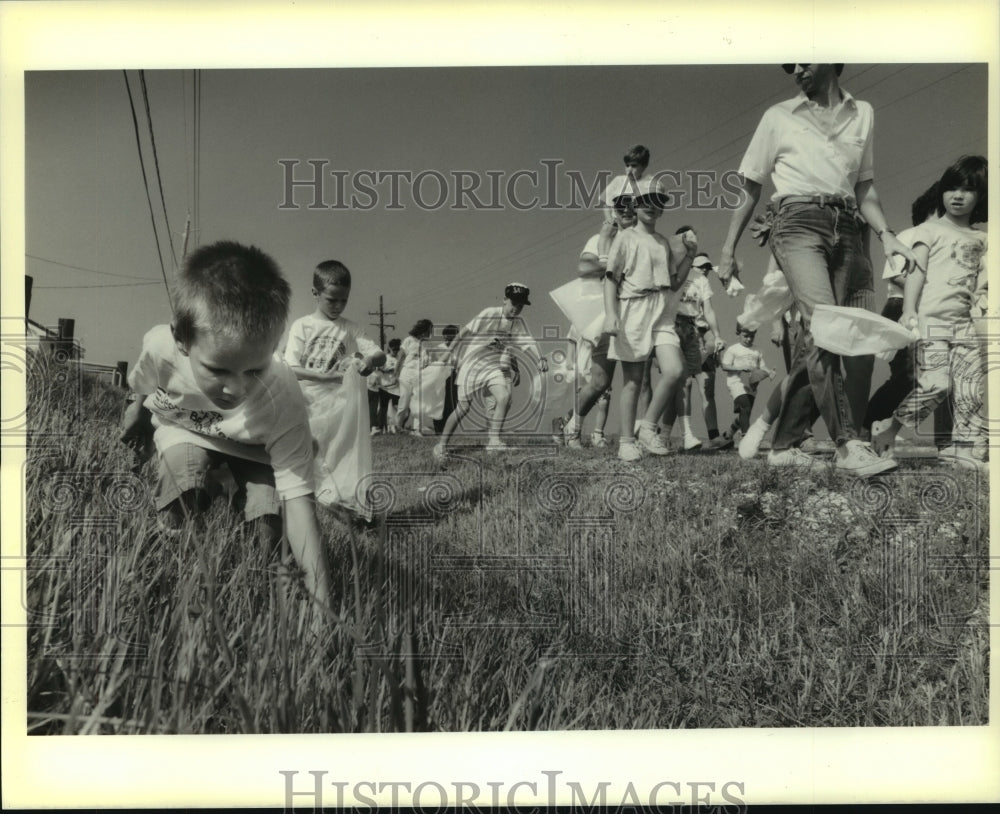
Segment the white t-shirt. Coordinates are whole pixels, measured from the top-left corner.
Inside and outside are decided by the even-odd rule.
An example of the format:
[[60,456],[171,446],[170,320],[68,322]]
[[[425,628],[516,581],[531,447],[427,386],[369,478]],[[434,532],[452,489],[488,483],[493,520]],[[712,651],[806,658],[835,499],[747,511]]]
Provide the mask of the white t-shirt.
[[984,258],[987,246],[987,234],[971,227],[961,228],[942,218],[935,218],[915,227],[911,238],[913,247],[923,244],[929,248],[927,271],[917,310],[922,319],[938,320],[952,324],[970,319],[974,293],[986,279]]
[[711,287],[706,276],[700,270],[693,270],[677,301],[677,314],[692,317],[700,317],[704,312],[704,303],[711,299],[712,295]]
[[832,108],[825,109],[812,102],[802,92],[794,98],[777,104],[765,111],[738,169],[745,177],[762,185],[770,178],[776,188],[772,199],[787,195],[812,195],[821,193],[853,198],[856,183],[873,178],[873,132],[874,114],[870,103],[857,100],[842,88],[843,100]]
[[398,373],[399,377],[408,381],[416,378],[421,366],[421,341],[412,335],[407,335],[402,341],[400,355],[405,354],[402,366]]
[[618,299],[626,299],[643,296],[653,290],[670,287],[671,252],[667,239],[656,232],[651,233],[633,228],[618,232],[609,252],[607,269],[620,285]]
[[130,387],[138,394],[146,395],[145,406],[152,414],[155,442],[159,451],[181,443],[187,443],[233,456],[272,465],[276,488],[283,498],[289,499],[313,493],[313,452],[306,407],[295,376],[277,355],[241,405],[231,410],[221,410],[204,395],[194,380],[189,358],[178,350],[168,324],[153,327],[144,337],[142,351],[128,378]]
[[727,385],[734,400],[738,397],[744,395],[753,395],[752,391],[745,386],[743,379],[743,375],[746,371],[763,367],[763,356],[757,349],[745,347],[740,343],[735,343],[724,351],[721,362],[721,367],[734,369],[741,372],[732,372],[726,369],[727,377]]
[[378,345],[369,338],[355,322],[343,317],[332,320],[315,313],[296,319],[292,324],[284,353],[284,360],[289,366],[300,367],[307,370],[326,373],[332,371],[339,362],[357,352],[369,356],[380,351]]
[[473,361],[480,367],[487,365],[501,366],[507,350],[511,345],[518,345],[534,355],[536,361],[541,355],[534,339],[530,334],[522,317],[507,318],[503,314],[503,306],[494,306],[484,309],[465,326],[460,334],[464,333],[459,350],[458,369]]

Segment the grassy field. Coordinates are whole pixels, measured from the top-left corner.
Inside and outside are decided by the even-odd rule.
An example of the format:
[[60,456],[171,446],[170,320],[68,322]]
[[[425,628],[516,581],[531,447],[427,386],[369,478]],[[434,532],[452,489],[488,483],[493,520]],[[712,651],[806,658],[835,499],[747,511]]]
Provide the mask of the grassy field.
[[133,471],[133,456],[116,442],[123,394],[86,379],[61,378],[40,362],[29,375],[30,427],[27,475],[28,605],[27,725],[29,733],[259,733],[736,727],[977,725],[988,722],[988,487],[977,475],[910,460],[886,479],[861,484],[830,472],[791,474],[728,453],[675,456],[624,466],[610,450],[575,452],[535,442],[501,457],[470,448],[443,470],[430,459],[431,439],[389,435],[373,439],[378,521],[372,529],[352,529],[327,513],[321,519],[334,578],[335,614],[322,620],[323,639],[310,633],[313,614],[297,581],[280,577],[279,556],[246,537],[237,515],[220,502],[178,541],[160,537],[148,493],[154,468]]

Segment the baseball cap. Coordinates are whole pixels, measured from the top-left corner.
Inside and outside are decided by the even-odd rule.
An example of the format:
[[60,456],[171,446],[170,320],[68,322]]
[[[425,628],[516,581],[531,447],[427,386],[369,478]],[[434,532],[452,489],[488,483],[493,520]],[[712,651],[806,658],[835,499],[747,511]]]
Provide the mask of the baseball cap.
[[516,282],[512,282],[507,285],[504,290],[504,294],[511,302],[526,305],[531,305],[529,298],[529,288],[522,283]]
[[670,198],[661,180],[655,176],[645,176],[637,180],[630,181],[623,193],[615,197],[613,201],[615,208],[624,208],[630,203],[637,206],[650,202],[662,209],[666,208]]
[[697,268],[707,265],[714,268],[714,266],[709,258],[706,254],[700,253],[694,257],[692,261],[692,267]]

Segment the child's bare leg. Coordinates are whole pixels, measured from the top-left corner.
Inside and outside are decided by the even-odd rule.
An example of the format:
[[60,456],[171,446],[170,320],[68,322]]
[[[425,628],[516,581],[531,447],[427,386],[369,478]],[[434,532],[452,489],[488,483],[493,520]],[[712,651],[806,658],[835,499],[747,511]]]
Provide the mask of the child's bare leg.
[[596,405],[595,418],[595,431],[603,434],[606,426],[608,415],[610,398],[599,398]]
[[646,365],[646,361],[634,362],[622,361],[623,383],[620,398],[621,422],[621,442],[634,442],[635,438],[634,429],[637,405],[643,372]]
[[442,448],[446,447],[451,437],[454,433],[460,421],[468,412],[471,406],[471,398],[467,397],[463,397],[458,400],[455,408],[446,421],[439,440],[438,446]]
[[487,386],[495,405],[490,415],[488,433],[488,444],[500,444],[500,434],[510,406],[511,394],[508,386],[494,383]]
[[642,420],[649,425],[655,427],[657,419],[663,412],[668,402],[673,399],[684,372],[684,363],[679,346],[662,344],[655,348],[656,356],[661,372],[661,376],[652,392],[650,402]]

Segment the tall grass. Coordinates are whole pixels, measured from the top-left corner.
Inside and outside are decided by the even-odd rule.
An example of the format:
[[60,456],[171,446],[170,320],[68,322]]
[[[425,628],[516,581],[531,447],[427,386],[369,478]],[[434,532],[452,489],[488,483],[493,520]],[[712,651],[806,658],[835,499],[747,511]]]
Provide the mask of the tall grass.
[[132,454],[116,442],[122,394],[90,380],[58,380],[59,365],[35,363],[29,377],[31,437],[26,468],[29,632],[27,731],[38,734],[348,732],[791,726],[971,725],[987,721],[987,487],[972,473],[957,474],[917,462],[879,483],[857,484],[830,472],[793,477],[729,454],[681,456],[624,466],[605,450],[580,454],[534,446],[496,459],[471,449],[442,472],[430,461],[430,440],[391,435],[374,439],[379,522],[372,529],[351,528],[325,512],[321,519],[334,581],[334,603],[319,639],[301,583],[282,552],[264,549],[223,500],[175,541],[160,536],[148,492],[156,471],[151,463],[135,471]]

